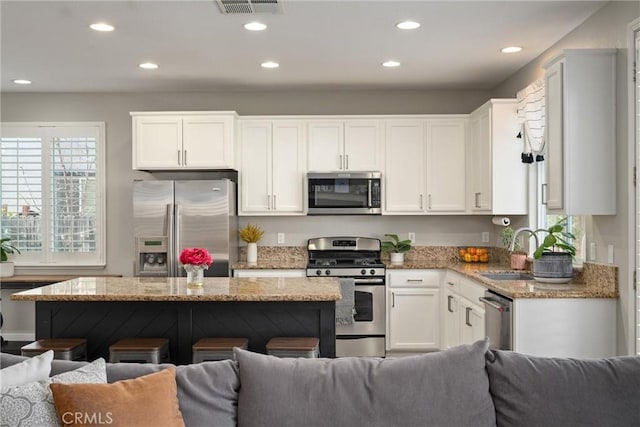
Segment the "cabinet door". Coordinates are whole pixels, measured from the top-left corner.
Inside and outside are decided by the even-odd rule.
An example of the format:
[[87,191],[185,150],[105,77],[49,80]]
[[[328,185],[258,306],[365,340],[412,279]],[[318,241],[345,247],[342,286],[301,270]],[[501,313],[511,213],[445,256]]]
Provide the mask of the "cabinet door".
[[393,289],[389,291],[390,301],[389,338],[388,336],[390,350],[438,350],[440,345],[439,332],[439,322],[440,312],[439,308],[440,289],[430,289],[410,288],[408,289]]
[[271,203],[271,138],[272,134],[270,121],[257,121],[253,122],[240,122],[240,147],[239,151],[241,166],[239,173],[240,189],[239,198],[240,202],[239,215],[245,215],[270,213]]
[[304,206],[303,181],[305,176],[304,159],[304,127],[302,122],[273,122],[272,145],[272,210],[281,213],[304,213]]
[[385,171],[384,182],[385,186],[384,197],[384,214],[412,214],[424,212],[424,197],[426,184],[425,173],[425,126],[424,121],[416,120],[390,120],[385,123]]
[[472,211],[490,211],[492,206],[491,191],[491,177],[492,173],[491,152],[492,148],[491,143],[491,121],[490,110],[488,107],[480,109],[473,113],[470,119],[470,132],[471,136],[470,140],[471,144],[469,148],[469,169],[471,170],[470,189],[470,201]]
[[460,318],[461,344],[470,344],[485,337],[485,310],[478,305],[472,303],[464,298],[460,298]]
[[182,168],[182,121],[180,117],[174,116],[161,116],[153,117],[139,116],[133,118],[133,168],[145,170]]
[[312,172],[323,172],[344,170],[344,158],[343,149],[344,143],[343,126],[343,122],[330,122],[321,121],[317,122],[310,122],[308,126],[308,170]]
[[192,169],[215,168],[234,168],[233,137],[233,118],[219,115],[204,116],[184,116],[183,121],[183,167]]
[[545,77],[545,85],[546,123],[545,127],[546,155],[545,159],[546,163],[546,184],[543,184],[543,203],[546,203],[548,209],[563,209],[564,193],[563,154],[563,137],[564,133],[563,124],[564,120],[563,107],[563,63],[560,61],[548,68]]
[[426,209],[430,212],[463,212],[466,207],[466,188],[465,184],[466,176],[466,140],[465,136],[466,128],[466,120],[461,119],[453,120],[428,120],[427,125],[427,149],[426,153],[427,195]]
[[378,171],[382,168],[380,159],[381,155],[380,129],[379,122],[374,120],[353,120],[344,123],[344,169],[351,171]]
[[453,347],[461,343],[460,330],[460,298],[455,293],[448,289],[444,289],[444,293],[443,308],[442,313],[443,311],[442,321],[444,322],[443,329],[443,348],[446,349]]

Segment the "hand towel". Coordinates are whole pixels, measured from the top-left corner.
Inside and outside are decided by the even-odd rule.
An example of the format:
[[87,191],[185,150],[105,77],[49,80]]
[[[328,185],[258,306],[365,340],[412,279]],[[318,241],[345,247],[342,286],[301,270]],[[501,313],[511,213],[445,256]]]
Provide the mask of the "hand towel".
[[355,313],[354,307],[355,303],[355,280],[352,278],[340,278],[341,294],[341,300],[336,301],[336,308],[335,312],[336,316],[336,325],[348,325],[352,324],[354,320],[353,317]]

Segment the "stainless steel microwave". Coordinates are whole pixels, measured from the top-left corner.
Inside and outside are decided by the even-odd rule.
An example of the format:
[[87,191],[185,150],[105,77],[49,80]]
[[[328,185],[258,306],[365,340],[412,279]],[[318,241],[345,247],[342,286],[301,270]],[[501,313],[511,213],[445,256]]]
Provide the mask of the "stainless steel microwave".
[[381,215],[381,172],[328,172],[326,173],[307,173],[308,209],[308,215],[339,215],[346,214],[351,215],[356,214]]

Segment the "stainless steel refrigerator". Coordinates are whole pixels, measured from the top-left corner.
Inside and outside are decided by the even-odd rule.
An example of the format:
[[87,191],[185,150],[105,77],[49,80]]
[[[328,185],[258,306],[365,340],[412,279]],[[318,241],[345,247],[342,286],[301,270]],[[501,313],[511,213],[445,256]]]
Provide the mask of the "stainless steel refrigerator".
[[219,180],[154,180],[134,181],[133,190],[134,241],[135,247],[134,276],[185,276],[186,274],[179,262],[179,255],[182,249],[190,247],[207,248],[213,259],[213,264],[204,272],[207,277],[230,277],[230,266],[237,261],[238,243],[238,222],[236,212],[236,184],[227,178]]

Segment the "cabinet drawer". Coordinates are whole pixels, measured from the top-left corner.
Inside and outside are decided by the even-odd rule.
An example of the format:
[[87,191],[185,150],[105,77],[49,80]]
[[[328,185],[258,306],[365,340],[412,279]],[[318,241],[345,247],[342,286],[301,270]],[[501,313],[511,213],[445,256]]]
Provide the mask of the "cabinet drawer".
[[485,287],[470,280],[465,278],[460,281],[458,289],[458,293],[463,297],[475,304],[479,304],[479,298],[483,296],[486,289]]
[[388,287],[396,288],[397,287],[439,287],[443,276],[443,270],[405,270],[403,271],[397,271],[387,272],[387,283]]

